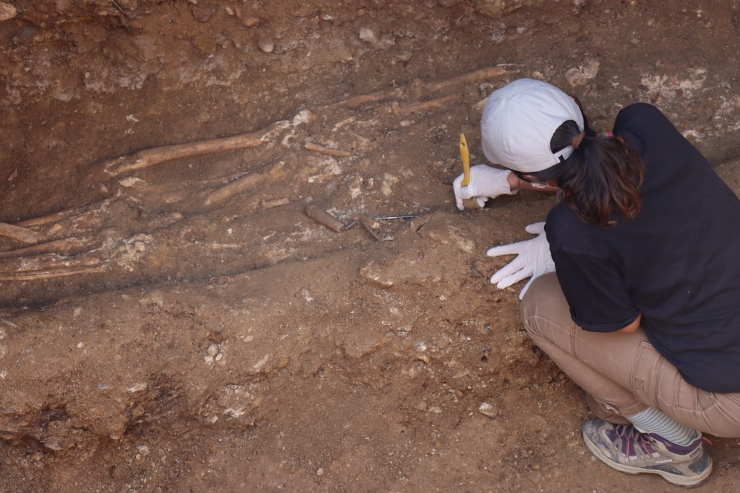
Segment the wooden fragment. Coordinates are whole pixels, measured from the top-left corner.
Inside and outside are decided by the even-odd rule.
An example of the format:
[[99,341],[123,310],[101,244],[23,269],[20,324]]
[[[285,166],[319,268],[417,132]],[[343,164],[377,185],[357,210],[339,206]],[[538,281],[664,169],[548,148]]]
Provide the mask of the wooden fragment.
[[325,211],[314,205],[308,205],[305,210],[305,214],[318,223],[338,233],[342,231],[344,227],[344,223],[339,220]]
[[240,193],[253,189],[264,182],[268,178],[267,175],[259,174],[255,173],[236,180],[208,194],[204,203],[207,206],[214,204],[234,195]]
[[176,145],[164,146],[140,151],[133,155],[126,157],[122,157],[104,162],[103,166],[106,171],[114,176],[131,171],[147,168],[165,162],[172,160],[235,149],[257,147],[264,143],[290,126],[289,122],[277,122],[263,129],[253,132],[224,138],[201,141]]
[[326,155],[337,157],[350,157],[352,153],[342,150],[329,148],[315,144],[309,142],[305,144],[305,149],[316,152]]
[[38,233],[24,227],[4,223],[0,223],[0,236],[2,236],[16,240],[27,244],[36,243],[42,238]]

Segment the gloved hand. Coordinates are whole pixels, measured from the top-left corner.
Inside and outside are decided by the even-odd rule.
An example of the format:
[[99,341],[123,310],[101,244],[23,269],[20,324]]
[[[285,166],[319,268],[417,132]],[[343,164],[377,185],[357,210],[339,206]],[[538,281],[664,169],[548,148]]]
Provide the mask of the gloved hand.
[[453,181],[453,188],[455,195],[457,208],[463,211],[463,200],[476,197],[479,206],[483,207],[489,198],[494,198],[503,194],[514,194],[518,191],[511,191],[507,178],[510,171],[493,168],[486,165],[477,165],[470,168],[470,182],[466,187],[461,186],[464,175],[460,175]]
[[492,248],[487,251],[487,255],[492,257],[504,255],[519,254],[514,260],[495,273],[491,279],[491,283],[497,283],[497,288],[502,289],[508,287],[521,280],[531,276],[530,280],[521,291],[519,296],[521,300],[534,279],[543,274],[555,271],[555,265],[552,259],[544,228],[546,222],[539,222],[526,227],[526,232],[539,235],[533,239],[512,244]]

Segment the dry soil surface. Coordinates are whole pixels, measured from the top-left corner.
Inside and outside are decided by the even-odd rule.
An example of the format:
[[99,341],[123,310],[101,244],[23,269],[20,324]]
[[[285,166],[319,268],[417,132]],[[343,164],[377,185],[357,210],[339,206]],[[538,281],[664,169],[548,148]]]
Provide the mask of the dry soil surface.
[[[531,192],[494,200],[483,211],[456,211],[450,184],[459,171],[458,134],[466,133],[475,163],[483,162],[478,126],[482,103],[493,90],[522,76],[546,80],[581,98],[595,128],[608,130],[620,108],[635,101],[653,102],[704,152],[731,187],[740,192],[740,82],[738,78],[738,1],[488,0],[286,0],[281,2],[261,0],[4,0],[6,20],[0,21],[0,221],[23,227],[0,241],[0,491],[7,492],[418,492],[678,492],[658,477],[626,476],[601,465],[584,447],[579,430],[589,415],[582,393],[528,340],[518,316],[520,284],[498,291],[487,279],[509,259],[486,258],[486,248],[528,238],[524,226],[544,219],[555,197]],[[714,475],[697,491],[738,492],[740,449],[737,439],[714,439]],[[242,135],[241,148],[154,163],[144,154],[117,161],[145,149]],[[368,221],[378,240],[360,226],[336,234],[303,214],[310,203],[349,223],[356,212],[372,216],[415,215],[410,219]]]

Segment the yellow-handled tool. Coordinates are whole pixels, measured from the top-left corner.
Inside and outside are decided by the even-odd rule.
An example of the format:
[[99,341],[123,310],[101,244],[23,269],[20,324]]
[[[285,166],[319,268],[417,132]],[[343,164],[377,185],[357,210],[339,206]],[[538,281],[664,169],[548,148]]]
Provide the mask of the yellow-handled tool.
[[465,136],[462,133],[460,136],[460,152],[463,166],[463,170],[464,176],[461,185],[465,186],[469,185],[470,181],[470,173],[469,156],[469,152]]

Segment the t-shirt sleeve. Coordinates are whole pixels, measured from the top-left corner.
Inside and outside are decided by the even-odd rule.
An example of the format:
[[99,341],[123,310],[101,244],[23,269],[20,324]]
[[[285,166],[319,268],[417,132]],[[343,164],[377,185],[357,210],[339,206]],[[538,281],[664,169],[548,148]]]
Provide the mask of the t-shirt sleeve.
[[619,330],[629,325],[639,316],[639,311],[634,304],[619,269],[610,261],[583,254],[576,254],[559,249],[551,252],[555,263],[557,276],[566,298],[569,304],[573,321],[585,330],[597,332],[610,332]]

